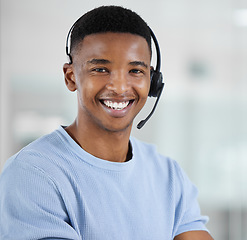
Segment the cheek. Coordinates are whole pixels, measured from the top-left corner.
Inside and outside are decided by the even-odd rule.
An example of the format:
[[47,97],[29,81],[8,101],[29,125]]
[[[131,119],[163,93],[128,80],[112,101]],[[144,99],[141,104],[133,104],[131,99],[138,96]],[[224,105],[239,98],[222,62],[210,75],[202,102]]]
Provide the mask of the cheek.
[[84,79],[83,82],[82,81],[78,90],[79,97],[81,102],[85,104],[96,103],[96,99],[98,94],[100,91],[102,87],[100,83],[101,82],[90,80],[92,79]]
[[139,85],[138,83],[138,88],[139,94],[141,98],[146,99],[148,96],[149,91],[150,87],[150,80],[148,79],[144,80],[146,81],[142,81]]

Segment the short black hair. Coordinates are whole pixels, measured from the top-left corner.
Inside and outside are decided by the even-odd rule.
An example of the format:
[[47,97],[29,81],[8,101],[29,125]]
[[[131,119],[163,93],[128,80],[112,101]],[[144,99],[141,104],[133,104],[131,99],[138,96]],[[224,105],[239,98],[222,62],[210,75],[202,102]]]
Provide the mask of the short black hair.
[[86,36],[91,34],[100,33],[112,32],[121,33],[129,33],[138,35],[143,37],[147,41],[151,54],[151,36],[150,29],[145,21],[136,13],[129,9],[124,8],[119,6],[101,6],[90,11],[81,16],[75,23],[72,30],[71,34],[70,45],[70,51],[71,53],[84,38]]

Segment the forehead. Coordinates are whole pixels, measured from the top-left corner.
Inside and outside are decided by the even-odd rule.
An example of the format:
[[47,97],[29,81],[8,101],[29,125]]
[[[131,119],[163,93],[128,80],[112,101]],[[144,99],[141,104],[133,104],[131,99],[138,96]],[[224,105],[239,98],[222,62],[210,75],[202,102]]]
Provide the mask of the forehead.
[[133,34],[129,33],[118,33],[108,32],[106,33],[100,33],[87,35],[78,45],[75,49],[73,55],[88,55],[93,54],[114,55],[119,54],[119,57],[123,56],[125,53],[129,55],[137,55],[142,58],[146,58],[151,59],[151,55],[149,47],[146,39],[138,35]]

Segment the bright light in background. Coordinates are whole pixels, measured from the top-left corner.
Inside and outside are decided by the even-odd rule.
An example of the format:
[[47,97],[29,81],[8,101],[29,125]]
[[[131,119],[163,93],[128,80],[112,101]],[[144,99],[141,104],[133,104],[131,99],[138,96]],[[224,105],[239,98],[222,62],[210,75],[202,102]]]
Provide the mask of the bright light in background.
[[63,121],[65,120],[58,116],[43,116],[34,111],[30,111],[28,112],[19,113],[16,117],[14,124],[16,137],[20,138],[26,136],[24,135],[34,137],[41,136],[55,130]]
[[234,11],[233,16],[234,23],[238,26],[247,27],[247,9],[238,9]]

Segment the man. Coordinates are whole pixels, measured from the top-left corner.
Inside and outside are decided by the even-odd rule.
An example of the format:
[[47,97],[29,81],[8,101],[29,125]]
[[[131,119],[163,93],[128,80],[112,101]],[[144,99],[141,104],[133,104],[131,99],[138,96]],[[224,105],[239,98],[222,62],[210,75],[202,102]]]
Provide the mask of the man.
[[109,239],[190,240],[212,240],[205,226],[207,219],[200,215],[200,210],[196,199],[197,191],[176,162],[158,154],[154,147],[130,137],[132,124],[135,117],[143,107],[149,94],[150,82],[151,37],[149,27],[135,12],[119,7],[109,6],[95,9],[82,16],[72,28],[71,37],[70,63],[66,63],[63,69],[67,88],[71,91],[77,91],[78,101],[78,116],[70,126],[62,127],[50,134],[35,141],[8,160],[0,179],[0,239],[71,239],[75,240],[84,239]]

